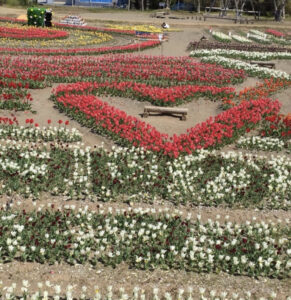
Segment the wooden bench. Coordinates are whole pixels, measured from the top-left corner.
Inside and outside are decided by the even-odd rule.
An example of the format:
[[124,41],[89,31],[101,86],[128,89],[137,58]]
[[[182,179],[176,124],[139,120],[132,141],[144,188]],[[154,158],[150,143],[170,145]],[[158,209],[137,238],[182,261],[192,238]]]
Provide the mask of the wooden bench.
[[262,67],[270,68],[271,69],[275,69],[275,63],[265,62],[260,62],[250,61],[250,64],[255,65]]
[[145,118],[149,116],[149,113],[153,112],[163,114],[173,115],[173,114],[177,115],[181,115],[181,120],[186,120],[186,116],[188,112],[188,109],[186,108],[177,108],[167,107],[149,106],[145,106],[144,109],[143,117]]

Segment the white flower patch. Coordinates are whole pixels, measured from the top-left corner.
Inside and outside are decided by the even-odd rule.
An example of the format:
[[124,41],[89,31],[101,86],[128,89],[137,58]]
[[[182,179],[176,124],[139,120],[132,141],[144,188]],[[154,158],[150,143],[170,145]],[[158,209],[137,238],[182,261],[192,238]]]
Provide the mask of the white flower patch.
[[237,172],[234,165],[230,164],[226,169],[222,167],[218,176],[213,180],[208,181],[205,187],[205,193],[211,201],[218,201],[224,197],[229,196],[235,201],[238,192],[245,189],[251,182],[250,180],[250,176],[245,169],[241,169]]
[[[9,174],[17,179],[19,192],[29,196],[32,194],[32,189],[37,189],[38,182],[42,182],[48,180],[48,176],[56,176],[58,179],[57,186],[49,192],[56,195],[62,194],[66,195],[75,196],[79,193],[87,195],[91,193],[92,182],[88,179],[91,175],[91,151],[90,147],[84,148],[79,145],[69,145],[68,149],[66,153],[72,153],[72,159],[70,160],[71,168],[70,170],[68,169],[65,176],[58,176],[58,170],[62,162],[57,160],[52,156],[57,154],[52,154],[51,149],[47,148],[45,143],[40,149],[35,148],[36,144],[31,143],[30,145],[15,144],[16,140],[12,142],[7,140],[8,145],[0,144],[0,169],[1,175],[5,174]],[[0,191],[12,192],[12,191],[3,183],[0,187]],[[51,161],[55,161],[56,170],[51,169],[55,167],[50,164]],[[22,178],[26,182],[30,182],[30,184],[25,184],[18,178]],[[16,159],[14,160],[10,157],[13,152]],[[52,146],[56,148],[60,147],[58,143]],[[50,173],[54,171],[54,175]]]
[[248,38],[259,43],[267,44],[271,44],[272,43],[272,39],[267,37],[267,35],[264,36],[252,34],[250,34],[249,33]]
[[[290,173],[291,167],[291,160],[287,158],[283,157],[272,157],[272,159],[268,161],[268,163],[272,168],[274,171],[274,173],[270,175],[268,182],[269,183],[268,187],[270,191],[274,192],[277,197],[278,197],[283,194],[283,196],[286,192],[289,192],[289,196],[291,193],[290,189],[291,185],[291,177]],[[289,198],[289,202],[290,204],[290,200]]]
[[[12,174],[18,173],[17,174],[22,177],[26,177],[32,180],[34,180],[38,175],[42,176],[46,176],[47,166],[45,160],[49,159],[50,157],[49,153],[45,152],[37,153],[37,151],[23,151],[20,155],[25,161],[20,163],[20,162],[5,158],[7,152],[14,148],[13,146],[6,146],[0,145],[0,153],[2,157],[0,157],[0,167],[2,171]],[[37,164],[35,160],[34,157],[38,158]]]
[[208,57],[203,57],[202,60],[203,62],[220,64],[221,65],[228,68],[238,69],[242,69],[244,70],[252,76],[257,76],[260,78],[271,78],[269,77],[279,78],[290,79],[290,75],[285,72],[277,70],[270,69],[250,64],[239,60],[233,59],[217,56],[210,56]]
[[[159,169],[159,159],[157,155],[153,154],[150,159],[146,164],[141,164],[140,161],[146,159],[150,152],[141,148],[134,148],[136,147],[129,148],[117,147],[113,147],[111,152],[107,154],[110,160],[106,165],[106,170],[110,175],[111,180],[117,180],[121,184],[125,185],[130,184],[131,179],[134,183],[134,185],[139,185],[140,192],[153,186],[157,179],[160,172]],[[106,186],[101,186],[100,193],[103,200],[111,200],[117,195],[121,193],[113,184],[110,188],[104,187]],[[127,169],[125,173],[119,171],[121,162],[126,162]]]
[[247,60],[263,60],[282,59],[291,59],[291,53],[289,52],[257,52],[247,51],[219,49],[210,50],[202,49],[198,49],[191,52],[190,56],[198,57],[213,56],[217,56],[235,58],[239,58]]
[[253,29],[249,31],[249,33],[259,36],[263,37],[264,38],[270,37],[269,36],[269,35],[263,32],[258,30]]
[[36,140],[53,141],[58,139],[64,142],[74,142],[79,141],[83,138],[80,133],[77,129],[73,128],[72,130],[62,127],[51,127],[45,128],[47,127],[40,128],[40,127],[6,126],[0,126],[0,138],[6,138],[16,140],[21,140],[38,141]]
[[265,137],[263,138],[259,136],[253,136],[251,137],[242,137],[237,141],[236,146],[239,148],[254,149],[266,151],[279,151],[283,149],[285,144],[283,143],[285,142],[277,138]]
[[249,39],[243,36],[237,35],[236,36],[235,34],[231,36],[233,40],[238,41],[236,42],[247,44],[252,43],[252,40]]
[[171,183],[167,185],[167,190],[168,194],[174,197],[182,199],[185,197],[189,197],[189,195],[194,195],[197,191],[194,182],[203,174],[203,170],[200,168],[194,171],[190,170],[191,165],[201,162],[206,159],[209,154],[208,150],[200,150],[197,156],[192,155],[188,155],[184,157],[180,157],[174,160],[172,163],[170,162],[167,163],[168,170],[171,177]]
[[230,36],[223,33],[222,32],[212,31],[212,36],[216,39],[223,42],[230,42],[232,40]]

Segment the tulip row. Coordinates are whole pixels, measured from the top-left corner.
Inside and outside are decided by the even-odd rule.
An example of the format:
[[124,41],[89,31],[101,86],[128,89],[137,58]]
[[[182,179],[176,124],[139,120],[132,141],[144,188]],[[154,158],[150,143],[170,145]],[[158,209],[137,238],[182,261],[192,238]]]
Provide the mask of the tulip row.
[[252,43],[252,40],[249,39],[245,37],[238,35],[232,35],[231,38],[235,41],[239,42],[240,43],[247,44]]
[[0,26],[0,38],[5,38],[22,39],[20,40],[27,39],[61,39],[66,38],[69,36],[67,32],[66,31],[54,30],[30,27],[24,28],[12,28],[4,26]]
[[225,42],[227,43],[231,42],[232,38],[229,36],[221,32],[212,31],[212,33],[211,31],[212,37],[221,42]]
[[174,217],[162,214],[135,213],[134,211],[126,211],[114,214],[101,212],[93,213],[80,208],[79,212],[53,210],[25,212],[9,211],[1,211],[0,243],[1,247],[0,261],[7,262],[15,260],[45,263],[65,262],[73,265],[89,263],[94,266],[100,262],[107,266],[116,266],[122,263],[127,263],[131,268],[147,270],[152,270],[158,268],[183,270],[208,273],[222,271],[232,274],[278,278],[287,278],[291,264],[291,243],[288,237],[290,230],[287,226],[272,224],[248,222],[240,224],[208,220],[207,223],[202,224],[199,219],[183,219],[178,216]]
[[291,81],[290,80],[278,79],[270,78],[272,79],[266,79],[261,83],[257,83],[256,86],[252,87],[248,87],[240,91],[235,97],[231,99],[226,97],[222,99],[222,105],[221,107],[226,110],[230,108],[243,101],[247,101],[257,99],[268,97],[272,94],[277,92],[278,90],[286,88],[290,86],[291,85]]
[[274,35],[275,34],[270,35],[260,31],[256,30],[250,30],[249,38],[254,40],[260,43],[268,44],[272,43],[276,43],[286,45],[290,45],[290,41],[285,40],[281,34],[280,38]]
[[272,29],[267,29],[265,32],[268,34],[270,34],[277,37],[282,37],[286,36],[285,34],[276,30]]
[[248,38],[256,42],[264,44],[271,44],[272,42],[272,40],[266,37],[267,35],[264,36],[260,35],[252,34],[248,34]]
[[195,50],[190,53],[190,56],[196,57],[213,56],[220,56],[234,58],[239,58],[247,60],[261,60],[259,61],[278,59],[291,59],[291,53],[289,52],[260,52],[248,51],[230,50],[222,49],[210,50],[206,50],[200,49],[202,50]]
[[240,83],[245,79],[245,74],[243,70],[232,70],[218,66],[208,64],[200,63],[188,57],[179,57],[181,58],[169,57],[135,56],[123,55],[112,55],[114,56],[92,57],[70,57],[60,56],[52,57],[35,56],[31,57],[23,56],[16,57],[4,56],[0,57],[0,70],[1,78],[9,77],[20,79],[34,78],[30,82],[46,80],[56,82],[69,82],[97,80],[102,82],[105,78],[109,80],[143,82],[151,85],[160,86],[170,86],[184,84],[203,84],[220,85]]
[[34,127],[30,126],[30,127],[17,126],[13,125],[9,126],[5,125],[0,125],[0,139],[6,139],[18,141],[30,141],[34,142],[39,141],[46,141],[44,142],[53,141],[57,141],[69,143],[70,142],[74,142],[81,141],[81,135],[77,129],[73,128],[72,130],[62,127],[50,127],[52,126],[40,128],[36,122]]
[[109,94],[112,96],[118,96],[127,97],[142,101],[148,101],[156,105],[165,106],[178,105],[188,101],[192,101],[193,98],[206,97],[213,100],[232,95],[234,96],[235,88],[195,85],[187,85],[173,86],[165,88],[161,87],[157,87],[141,83],[137,83],[129,81],[121,82],[112,82],[104,81],[100,83],[94,82],[82,82],[74,84],[64,85],[59,85],[55,90],[55,94],[58,96],[63,95],[67,92],[85,95],[89,94],[96,95]]
[[254,51],[261,52],[259,51],[266,52],[291,52],[291,49],[287,47],[267,46],[253,44],[251,45],[245,45],[241,43],[214,43],[210,42],[206,43],[195,42],[191,42],[188,46],[188,50],[195,49],[225,49],[233,50],[246,51]]
[[[59,284],[54,285],[49,281],[37,283],[38,291],[34,291],[28,280],[23,280],[20,289],[21,293],[17,292],[17,284],[13,283],[9,286],[5,286],[1,287],[1,280],[0,283],[0,295],[1,299],[6,300],[18,299],[18,298],[30,300],[44,300],[49,299],[58,300],[62,299],[67,300],[73,299],[78,300],[157,300],[192,300],[196,299],[203,300],[244,300],[257,299],[257,293],[253,293],[249,291],[241,292],[217,291],[202,287],[196,287],[194,288],[190,286],[187,289],[181,288],[175,293],[173,291],[161,293],[158,287],[154,287],[151,292],[143,290],[137,286],[132,289],[128,294],[122,286],[118,289],[108,285],[103,293],[100,289],[99,286],[95,285],[92,291],[86,286],[82,286],[81,291],[76,291],[72,285],[68,285],[62,288]],[[263,300],[280,299],[275,292],[269,292],[269,294],[261,295],[260,296],[259,300]],[[291,300],[291,297],[287,296],[286,300]]]
[[263,117],[273,113],[277,113],[280,106],[278,102],[274,102],[269,99],[263,99],[244,102],[239,105],[219,114],[214,119],[212,117],[205,122],[187,130],[187,134],[182,134],[178,136],[173,135],[172,142],[168,141],[168,136],[159,132],[153,127],[132,116],[128,116],[126,113],[115,108],[102,101],[93,95],[82,95],[78,94],[79,88],[81,93],[84,85],[77,84],[61,87],[62,93],[60,94],[55,93],[52,97],[58,109],[76,120],[83,125],[91,128],[96,132],[109,136],[114,139],[119,143],[125,145],[133,145],[170,155],[177,157],[180,153],[190,153],[198,149],[212,147],[216,147],[233,141],[239,133],[243,133],[248,127],[253,128]]
[[212,37],[213,37],[217,40],[224,43],[229,43],[233,40],[232,39],[240,43],[252,43],[252,40],[259,43],[267,44],[276,43],[289,45],[289,41],[284,40],[286,39],[280,38],[280,39],[274,36],[269,35],[263,32],[256,30],[250,30],[246,37],[239,35],[230,35],[232,34],[227,35],[221,32],[212,31],[211,33]]
[[237,148],[242,148],[258,150],[269,151],[279,151],[283,149],[286,146],[284,142],[278,138],[273,138],[267,137],[263,138],[259,136],[253,136],[251,137],[242,137],[238,140],[236,144]]
[[109,154],[102,148],[92,151],[88,148],[84,149],[77,145],[73,145],[45,144],[41,147],[35,144],[31,145],[18,145],[12,141],[7,141],[8,145],[2,139],[0,150],[0,164],[1,194],[9,194],[16,192],[25,196],[36,197],[43,191],[50,192],[54,195],[64,195],[70,198],[95,198],[105,201],[113,201],[124,196],[127,201],[155,200],[161,198],[177,203],[190,203],[196,205],[216,206],[221,205],[232,207],[251,206],[269,208],[290,208],[290,190],[291,182],[290,173],[291,163],[289,159],[284,157],[274,157],[268,160],[263,157],[230,153],[217,153],[204,150],[191,155],[183,156],[173,159],[138,148],[115,148]]
[[5,54],[15,54],[20,55],[18,54],[29,55],[99,55],[109,53],[133,52],[135,51],[142,50],[149,48],[155,47],[160,45],[160,41],[144,41],[144,42],[133,44],[118,46],[105,47],[93,48],[85,48],[63,49],[47,49],[25,48],[16,48],[0,47],[0,53]]
[[241,101],[251,99],[258,99],[264,97],[269,97],[271,94],[276,92],[281,89],[287,88],[291,86],[291,82],[290,80],[278,79],[270,78],[272,79],[266,79],[261,83],[257,83],[256,86],[252,87],[246,88],[240,91],[238,95],[238,99]]
[[246,71],[250,76],[258,77],[259,78],[280,78],[290,80],[291,76],[287,73],[282,71],[261,67],[245,62],[243,62],[239,60],[227,58],[219,56],[212,55],[210,56],[206,56],[202,58],[202,62],[209,63],[214,63],[222,65],[223,67],[242,70]]

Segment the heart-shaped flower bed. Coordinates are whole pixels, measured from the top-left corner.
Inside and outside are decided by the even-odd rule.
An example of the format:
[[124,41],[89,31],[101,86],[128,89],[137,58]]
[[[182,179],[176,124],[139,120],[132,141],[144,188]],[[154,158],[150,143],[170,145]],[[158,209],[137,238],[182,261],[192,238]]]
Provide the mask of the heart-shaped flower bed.
[[252,128],[268,115],[278,113],[280,108],[279,102],[266,98],[256,100],[244,101],[241,104],[221,113],[215,117],[210,117],[207,121],[187,130],[187,133],[169,138],[167,134],[161,133],[150,125],[132,116],[128,116],[125,112],[115,108],[109,105],[90,93],[86,92],[86,83],[78,83],[69,85],[62,85],[57,88],[53,98],[59,110],[65,113],[82,124],[91,128],[98,133],[109,136],[122,145],[132,145],[177,157],[181,153],[191,153],[197,149],[221,146],[231,142],[251,127]]

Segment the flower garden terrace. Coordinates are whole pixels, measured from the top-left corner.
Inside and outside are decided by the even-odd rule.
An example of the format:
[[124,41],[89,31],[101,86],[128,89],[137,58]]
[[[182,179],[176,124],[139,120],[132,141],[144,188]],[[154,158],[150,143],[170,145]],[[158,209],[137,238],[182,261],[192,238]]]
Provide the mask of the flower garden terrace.
[[[50,297],[85,299],[179,300],[208,299],[255,299],[261,297],[284,299],[289,295],[288,283],[290,268],[289,214],[291,193],[290,138],[290,116],[280,115],[280,103],[269,96],[291,86],[290,77],[284,73],[264,71],[242,63],[237,70],[234,62],[216,59],[215,64],[200,63],[191,58],[112,55],[101,57],[69,56],[76,48],[61,55],[50,55],[52,48],[38,50],[38,54],[14,56],[12,52],[1,57],[1,107],[6,118],[0,119],[0,202],[3,208],[0,212],[0,270],[3,275],[0,297],[8,299],[17,295],[38,300]],[[132,99],[161,106],[194,105],[203,103],[217,107],[199,123],[187,117],[187,123],[160,116],[149,118],[147,123],[125,105],[137,106],[140,114],[143,104]],[[155,125],[153,119],[173,122],[175,126],[186,124],[179,133],[172,134]],[[233,52],[231,58],[239,59],[253,57],[270,59],[277,55]],[[102,146],[91,149],[88,136],[101,144],[101,135],[105,145],[120,144],[110,151]],[[246,76],[260,78],[256,86],[246,87]],[[252,288],[251,292],[241,282],[246,280]],[[257,217],[248,222],[244,215]],[[184,213],[175,213],[177,205]],[[281,58],[289,59],[288,54],[282,53]],[[63,120],[64,114],[70,117],[70,121]],[[81,268],[85,275],[80,283]],[[149,207],[145,211],[137,206]],[[235,281],[240,283],[229,289]],[[198,211],[202,216],[193,217]]]

